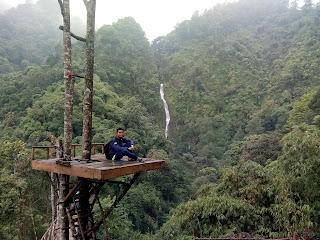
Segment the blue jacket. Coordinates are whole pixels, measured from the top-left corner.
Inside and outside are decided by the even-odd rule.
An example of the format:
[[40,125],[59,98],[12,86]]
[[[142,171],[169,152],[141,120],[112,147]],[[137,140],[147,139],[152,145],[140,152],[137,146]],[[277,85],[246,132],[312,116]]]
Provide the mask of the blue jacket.
[[120,152],[124,150],[126,150],[132,145],[134,145],[132,140],[126,139],[127,138],[117,139],[115,136],[114,138],[110,140],[109,145],[109,155],[112,157],[116,152]]

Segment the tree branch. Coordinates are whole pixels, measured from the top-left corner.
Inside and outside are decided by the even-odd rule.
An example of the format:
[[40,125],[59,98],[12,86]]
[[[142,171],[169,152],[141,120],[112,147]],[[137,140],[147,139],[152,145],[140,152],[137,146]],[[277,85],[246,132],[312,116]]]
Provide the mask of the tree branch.
[[88,1],[87,0],[83,0],[84,3],[87,9],[88,9]]
[[63,5],[62,0],[58,0],[60,7],[62,16],[64,16],[64,9]]
[[[86,39],[76,35],[71,32],[70,33],[71,37],[72,37],[79,41],[86,42]],[[59,29],[63,31],[64,27],[60,25],[59,28]]]
[[132,179],[131,180],[123,190],[122,192],[116,199],[113,203],[111,207],[106,211],[104,213],[101,220],[97,223],[96,228],[99,228],[103,222],[104,220],[113,210],[122,199],[131,187],[135,181],[136,181],[140,174],[141,173],[135,173]]
[[75,77],[82,78],[86,78],[83,76],[79,76],[81,75],[74,74]]

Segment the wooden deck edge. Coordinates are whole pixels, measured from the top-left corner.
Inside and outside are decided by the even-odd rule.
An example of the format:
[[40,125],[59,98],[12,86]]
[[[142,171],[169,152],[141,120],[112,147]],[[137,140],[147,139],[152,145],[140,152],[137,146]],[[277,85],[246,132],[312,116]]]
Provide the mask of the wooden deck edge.
[[165,166],[165,161],[156,161],[158,162],[154,162],[148,163],[149,162],[141,163],[137,163],[133,165],[123,165],[120,167],[119,167],[112,169],[105,170],[101,172],[102,174],[102,179],[105,180],[131,174],[153,170],[154,170],[166,167]]
[[91,179],[106,180],[123,176],[131,174],[164,168],[165,166],[165,161],[161,160],[157,160],[144,162],[132,162],[125,164],[110,166],[110,162],[106,162],[105,166],[103,166],[103,162],[97,162],[97,167],[95,167],[93,163],[76,165],[72,165],[72,160],[70,166],[64,166],[51,161],[43,160],[32,160],[31,165],[33,170],[38,170],[68,175],[81,177]]

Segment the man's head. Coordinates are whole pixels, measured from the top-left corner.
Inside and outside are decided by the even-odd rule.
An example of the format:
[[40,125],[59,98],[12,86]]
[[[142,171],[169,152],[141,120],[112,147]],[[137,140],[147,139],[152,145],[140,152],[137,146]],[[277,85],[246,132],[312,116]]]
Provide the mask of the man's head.
[[118,128],[116,132],[116,138],[120,139],[123,138],[124,134],[124,129],[120,128]]

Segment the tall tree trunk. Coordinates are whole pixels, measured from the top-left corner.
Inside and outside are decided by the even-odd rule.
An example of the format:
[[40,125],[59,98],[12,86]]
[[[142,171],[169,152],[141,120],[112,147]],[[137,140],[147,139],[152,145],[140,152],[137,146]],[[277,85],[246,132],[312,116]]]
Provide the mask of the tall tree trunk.
[[57,189],[56,182],[56,174],[54,173],[50,173],[51,183],[51,208],[52,222],[54,222],[56,218],[56,212],[57,214],[56,207],[57,200],[56,197],[56,193]]
[[63,32],[64,54],[64,74],[65,96],[64,122],[64,156],[65,160],[71,160],[72,131],[72,121],[73,103],[74,81],[74,74],[72,73],[71,50],[71,46],[70,23],[70,13],[69,0],[63,0],[63,7],[64,11],[63,16],[64,25]]
[[[74,74],[72,73],[71,50],[70,20],[70,9],[69,0],[63,0],[58,0],[61,8],[61,12],[63,16],[63,23],[64,21],[63,32],[64,56],[64,82],[65,86],[64,121],[64,148],[63,155],[65,160],[71,160],[72,129],[73,96],[74,88]],[[59,174],[58,177],[59,182],[58,189],[58,198],[57,213],[56,238],[60,240],[69,240],[69,230],[68,219],[65,205],[64,200],[68,193],[69,189],[69,176],[63,174]]]
[[64,200],[67,195],[69,191],[69,184],[68,186],[69,180],[69,175],[60,174],[58,175],[59,183],[59,191],[57,210],[57,215],[56,234],[56,238],[60,240],[68,240],[69,238],[69,226],[68,217],[66,211],[66,205],[64,201]]
[[[57,217],[57,200],[58,184],[57,186],[58,182],[57,180],[58,176],[57,174],[52,172],[50,175],[51,179],[51,199],[52,217],[52,223],[54,223]],[[57,147],[56,150],[56,158],[59,159],[63,158],[63,144],[62,140],[60,140],[54,139],[55,145]],[[55,224],[54,227],[55,229]]]
[[[24,223],[23,218],[23,204],[19,204],[18,211],[18,215],[19,213],[18,218],[18,240],[23,240],[25,236],[24,235],[24,226],[23,221]],[[21,190],[19,192],[21,197],[19,198],[22,199],[22,195]]]
[[91,159],[91,153],[92,131],[92,115],[93,93],[93,80],[94,58],[94,46],[95,24],[95,16],[96,0],[83,0],[87,10],[87,22],[86,45],[86,62],[85,85],[84,97],[83,116],[83,130],[82,153],[82,158],[89,160]]

